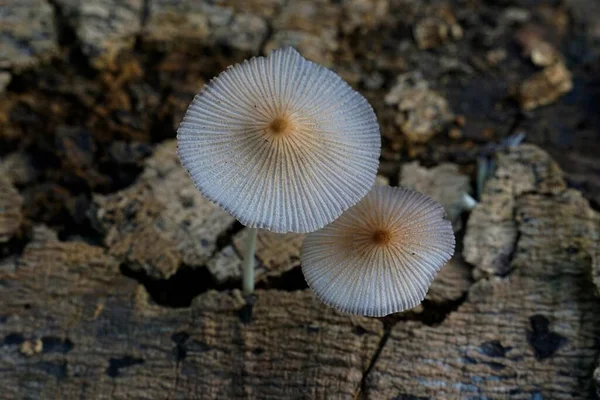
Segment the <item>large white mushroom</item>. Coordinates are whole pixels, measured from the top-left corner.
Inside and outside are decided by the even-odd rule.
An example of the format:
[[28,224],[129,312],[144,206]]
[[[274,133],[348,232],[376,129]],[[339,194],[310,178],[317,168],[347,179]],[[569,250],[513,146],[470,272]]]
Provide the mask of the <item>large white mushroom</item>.
[[[251,228],[262,228],[277,232],[310,232],[321,228],[335,219],[366,195],[375,181],[381,144],[379,128],[374,112],[364,97],[354,90],[335,73],[302,57],[297,51],[290,47],[274,51],[266,57],[257,57],[230,67],[204,87],[190,105],[178,131],[178,154],[183,165],[202,194],[231,213],[243,224]],[[249,249],[253,243],[255,230],[249,236]]]
[[302,248],[302,269],[308,284],[323,302],[345,313],[373,316],[382,316],[417,306],[424,298],[436,274],[451,257],[454,251],[455,240],[451,223],[444,218],[444,211],[441,205],[426,195],[408,189],[385,186],[374,186],[366,197],[348,210],[338,219],[324,228],[308,235]]

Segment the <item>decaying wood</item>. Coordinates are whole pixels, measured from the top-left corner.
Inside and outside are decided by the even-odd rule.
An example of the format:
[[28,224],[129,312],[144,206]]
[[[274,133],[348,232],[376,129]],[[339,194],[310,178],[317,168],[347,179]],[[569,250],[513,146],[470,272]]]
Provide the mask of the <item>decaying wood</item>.
[[449,301],[455,301],[460,299],[469,289],[473,282],[471,269],[464,261],[460,255],[455,255],[440,271],[436,276],[427,294],[426,299],[436,303],[443,303]]
[[31,157],[28,156],[22,153],[14,152],[16,153],[10,153],[0,159],[0,175],[7,178],[15,185],[24,185],[29,183],[36,177],[36,171],[33,166]]
[[[266,231],[258,231],[257,246],[255,264],[255,278],[257,283],[273,277],[277,277],[295,268],[300,268],[300,258],[302,243],[305,235],[299,234],[278,234]],[[472,283],[471,269],[461,258],[457,256],[444,266],[435,278],[427,294],[427,299],[436,303],[441,303],[458,300],[467,292]],[[244,229],[234,237],[234,245],[227,246],[214,256],[207,264],[208,269],[215,280],[218,284],[237,282],[241,281],[242,271],[242,259],[240,255],[243,254],[246,230]]]
[[[279,234],[264,230],[262,230],[257,234],[256,255],[257,259],[265,269],[264,274],[268,276],[274,274],[279,274],[299,265],[300,255],[302,244],[306,235],[293,233]],[[235,247],[241,255],[243,253],[246,240],[247,230],[242,230],[239,234],[235,236],[233,242]]]
[[278,15],[273,18],[272,23],[275,31],[266,44],[263,51],[267,53],[277,48],[285,46],[293,46],[307,58],[324,65],[329,66],[333,65],[333,52],[338,49],[339,23],[343,8],[325,0],[297,0],[287,2]]
[[592,264],[593,266],[592,270],[593,276],[593,280],[597,288],[598,293],[600,296],[600,239],[596,244],[595,248],[592,248],[591,253]]
[[[279,234],[260,229],[257,235],[255,265],[255,280],[259,282],[270,277],[278,276],[300,265],[300,251],[305,235],[292,233],[284,234]],[[242,259],[240,255],[244,254],[245,241],[248,230],[244,229],[234,236],[232,245],[226,247],[212,258],[207,264],[208,269],[218,283],[240,281],[242,274]]]
[[[0,182],[0,398],[153,398],[354,398],[361,398],[571,399],[600,397],[598,301],[590,278],[600,287],[600,239],[596,216],[578,194],[567,189],[559,168],[541,150],[527,145],[497,157],[498,168],[465,228],[464,261],[459,254],[436,276],[424,305],[400,316],[379,320],[341,316],[318,302],[310,291],[259,290],[252,313],[237,291],[203,292],[186,308],[167,308],[154,304],[169,278],[210,272],[219,284],[239,280],[244,230],[228,214],[204,200],[176,161],[174,141],[160,146],[135,184],[114,194],[134,180],[153,144],[172,137],[191,99],[209,79],[231,64],[291,43],[306,57],[332,68],[368,98],[379,117],[384,140],[381,171],[395,183],[400,159],[417,157],[428,165],[451,161],[472,169],[478,149],[513,132],[525,132],[528,141],[544,145],[569,172],[568,182],[599,203],[597,121],[592,105],[597,97],[599,3],[591,0],[441,2],[429,0],[99,0],[0,0],[0,97]],[[257,279],[266,287],[283,287],[288,278],[298,279],[300,237],[261,233],[257,255]],[[535,31],[528,50],[520,42],[520,31]],[[124,276],[119,267],[124,264],[146,287]],[[86,209],[100,234],[88,231]],[[70,242],[58,242],[57,233],[38,223],[48,223]],[[439,314],[449,313],[437,326],[427,326]],[[428,146],[407,146],[407,141],[428,142]],[[73,241],[80,237],[103,247]],[[163,291],[180,290],[181,282]],[[269,279],[290,271],[283,280]]]
[[390,2],[387,0],[350,0],[342,2],[343,12],[342,19],[344,22],[341,27],[342,31],[347,34],[357,31],[361,33],[366,33],[371,29],[375,29],[384,22],[390,11]]
[[58,51],[58,43],[57,30],[53,18],[53,10],[49,3],[43,0],[0,0],[0,37],[2,37],[2,45],[0,49],[0,69],[23,68],[35,63],[39,59],[47,58]]
[[573,86],[572,77],[570,72],[562,61],[560,61],[547,67],[526,80],[520,85],[518,99],[523,109],[530,110],[540,106],[546,105],[556,101],[559,97],[572,90]]
[[119,261],[101,248],[82,243],[50,241],[36,241],[27,247],[15,272],[2,274],[0,316],[1,358],[3,398],[96,398],[100,399],[211,398],[287,398],[299,396],[309,398],[335,397],[351,399],[360,386],[362,377],[383,335],[382,325],[377,319],[344,317],[320,303],[310,291],[285,292],[275,291],[258,291],[251,315],[239,292],[208,292],[196,298],[191,307],[179,309],[163,308],[150,303],[144,288],[119,273]]
[[463,199],[463,195],[472,193],[469,177],[460,173],[457,164],[445,163],[430,169],[420,166],[418,162],[412,162],[403,166],[400,178],[401,185],[429,195],[441,204],[444,208],[448,219],[452,222],[455,232],[461,228],[461,215],[467,208]]
[[[386,341],[380,320],[344,316],[321,304],[310,290],[287,292],[274,290],[258,291],[253,308],[237,292],[206,292],[195,298],[190,307],[174,309],[155,305],[143,287],[120,273],[121,256],[112,250],[79,242],[59,242],[49,229],[37,226],[23,255],[0,269],[1,292],[0,329],[4,394],[6,398],[287,398],[296,396],[312,398],[388,398],[401,397],[529,399],[533,397],[568,399],[588,398],[594,391],[592,372],[598,356],[597,338],[600,333],[599,301],[590,278],[600,219],[578,192],[564,188],[561,173],[543,151],[529,145],[498,155],[498,167],[476,209],[493,210],[509,200],[517,236],[509,257],[508,275],[483,278],[470,287],[448,293],[432,287],[429,300],[439,302],[458,299],[468,290],[467,300],[438,326],[427,326],[417,320],[399,320]],[[136,186],[174,175],[173,167],[158,155],[152,159]],[[452,262],[439,274],[448,289],[455,282],[469,282],[469,266]],[[489,213],[473,212],[467,228],[478,227]],[[287,262],[287,257],[272,262]]]
[[465,242],[465,253],[470,255],[476,269],[485,265],[487,258],[472,256],[478,252],[493,252],[496,248],[475,239],[490,234],[480,227],[493,225],[490,217],[512,222],[516,234],[507,259],[506,277],[493,276],[479,281],[470,288],[467,300],[439,326],[418,327],[400,322],[392,330],[391,335],[367,380],[367,396],[389,398],[395,397],[521,399],[541,398],[564,399],[588,399],[594,391],[591,375],[599,352],[597,338],[600,333],[600,304],[590,280],[591,263],[589,255],[598,238],[600,219],[578,192],[564,188],[559,170],[544,152],[532,146],[523,146],[498,157],[498,169],[486,187],[482,202],[474,211],[469,220]]
[[4,93],[5,90],[11,81],[12,77],[10,73],[4,71],[0,71],[0,94]]
[[[592,246],[591,250],[592,272],[592,278],[596,286],[596,291],[598,296],[600,296],[600,237],[596,237],[596,243]],[[594,377],[596,384],[596,394],[597,398],[600,398],[600,354],[599,357],[597,365],[598,365],[594,373]]]
[[390,105],[396,105],[397,109],[395,121],[409,141],[415,143],[424,143],[428,141],[436,134],[442,131],[447,124],[453,119],[454,115],[447,100],[439,93],[430,88],[429,82],[425,80],[421,72],[415,71],[398,76],[395,85],[385,97],[385,102]]
[[22,220],[22,199],[19,193],[12,184],[12,182],[6,177],[0,174],[0,244],[9,241],[19,231]]
[[[279,234],[260,229],[257,235],[255,270],[256,281],[260,281],[273,276],[278,276],[300,265],[300,251],[305,235],[292,233],[284,234]],[[242,260],[239,255],[243,254],[248,230],[244,229],[233,237],[233,246],[229,246],[208,263],[208,268],[218,282],[223,282],[241,279]]]
[[228,2],[231,4],[216,4],[210,1],[170,0],[150,0],[148,21],[144,29],[144,35],[147,40],[168,45],[184,40],[188,42],[211,44],[224,44],[243,51],[259,52],[262,45],[268,34],[268,26],[265,20],[260,14],[271,15],[278,8],[278,4],[265,4],[264,11],[252,4],[244,6],[244,2]]
[[216,249],[217,238],[229,228],[235,220],[232,216],[204,198],[194,186],[190,178],[177,159],[175,141],[169,141],[157,147],[155,154],[146,161],[146,168],[134,185],[120,192],[107,196],[95,196],[91,215],[96,225],[105,235],[105,243],[111,254],[126,262],[134,270],[139,270],[154,278],[164,279],[173,275],[181,265],[196,267],[202,266],[211,256]]
[[599,367],[595,370],[594,374],[594,378],[596,382],[596,397],[599,398],[600,398],[600,367]]
[[526,193],[554,194],[564,192],[565,184],[562,173],[557,164],[543,150],[531,145],[523,145],[518,150],[507,154],[501,153],[497,155],[497,168],[494,178],[487,182],[482,198],[481,204],[473,210],[467,225],[467,233],[464,240],[464,256],[466,261],[476,266],[474,273],[476,277],[485,277],[495,275],[505,275],[511,269],[511,257],[514,251],[518,234],[518,228],[516,218],[516,198]]
[[139,33],[141,29],[143,6],[143,0],[103,0],[90,3],[77,0],[56,0],[63,17],[69,20],[70,25],[74,27],[77,35],[82,44],[82,50],[89,56],[92,63],[99,68],[116,56],[118,52],[132,47],[135,40],[135,35]]

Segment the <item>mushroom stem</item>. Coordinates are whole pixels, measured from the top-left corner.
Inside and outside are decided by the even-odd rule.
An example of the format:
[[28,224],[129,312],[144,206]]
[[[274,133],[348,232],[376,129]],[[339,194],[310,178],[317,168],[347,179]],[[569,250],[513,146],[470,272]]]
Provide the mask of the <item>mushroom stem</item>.
[[463,192],[461,198],[462,205],[464,205],[466,209],[470,211],[471,210],[478,204],[476,200],[470,195],[466,193]]
[[254,268],[255,254],[257,234],[257,228],[248,228],[248,234],[246,240],[246,244],[244,256],[243,267],[243,295],[249,295],[253,294],[254,290],[254,286],[255,280],[254,275]]

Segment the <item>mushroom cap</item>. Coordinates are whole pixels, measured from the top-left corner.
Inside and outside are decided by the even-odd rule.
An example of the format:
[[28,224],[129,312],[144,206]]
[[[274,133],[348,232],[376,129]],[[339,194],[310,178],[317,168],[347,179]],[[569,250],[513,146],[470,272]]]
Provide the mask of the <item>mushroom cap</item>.
[[187,169],[195,185],[205,197],[223,207],[246,226],[267,229],[276,232],[310,232],[321,228],[335,219],[367,194],[375,180],[381,145],[379,127],[373,110],[364,97],[354,90],[335,73],[304,58],[291,47],[273,51],[266,57],[257,57],[230,67],[204,87],[190,105],[178,131],[178,153],[183,166]]
[[426,195],[408,189],[385,186],[374,186],[365,198],[345,212],[341,217],[322,229],[309,234],[303,243],[302,254],[302,269],[308,284],[323,302],[345,313],[373,316],[381,316],[415,307],[423,300],[436,274],[453,255],[455,242],[451,223],[444,219],[444,209],[440,204]]

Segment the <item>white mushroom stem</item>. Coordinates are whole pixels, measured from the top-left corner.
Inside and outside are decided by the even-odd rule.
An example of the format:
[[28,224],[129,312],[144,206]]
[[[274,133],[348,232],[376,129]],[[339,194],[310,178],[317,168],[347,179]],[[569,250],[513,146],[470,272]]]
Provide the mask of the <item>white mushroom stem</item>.
[[246,244],[244,256],[243,267],[243,295],[249,295],[253,294],[254,290],[254,285],[255,281],[254,274],[255,254],[257,234],[257,228],[248,228],[248,234],[246,240]]
[[463,193],[461,197],[461,201],[467,210],[471,210],[478,204],[476,200],[471,196],[467,193]]

